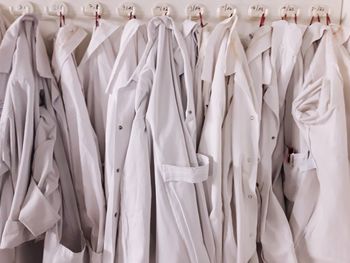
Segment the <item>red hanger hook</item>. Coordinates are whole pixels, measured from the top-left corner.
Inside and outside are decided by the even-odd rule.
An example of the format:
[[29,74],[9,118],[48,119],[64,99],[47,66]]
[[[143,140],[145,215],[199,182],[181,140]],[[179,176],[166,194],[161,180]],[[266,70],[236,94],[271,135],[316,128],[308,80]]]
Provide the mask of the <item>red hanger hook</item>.
[[204,23],[203,18],[203,16],[201,12],[199,12],[200,24],[202,28],[206,26],[208,23]]
[[99,20],[101,17],[100,13],[99,15],[98,12],[99,6],[97,3],[96,7],[95,16],[95,24],[97,28],[99,25]]
[[326,21],[327,25],[331,24],[331,20],[329,14],[327,13],[326,17]]
[[314,21],[314,17],[313,15],[310,21],[309,25],[312,25]]
[[60,10],[59,17],[60,22],[59,26],[61,27],[65,25],[65,15],[63,15],[63,14]]
[[264,13],[263,13],[260,19],[259,27],[260,27],[264,26],[266,18]]
[[101,14],[100,16],[96,10],[95,15],[95,24],[97,28],[99,25],[99,19],[101,18]]

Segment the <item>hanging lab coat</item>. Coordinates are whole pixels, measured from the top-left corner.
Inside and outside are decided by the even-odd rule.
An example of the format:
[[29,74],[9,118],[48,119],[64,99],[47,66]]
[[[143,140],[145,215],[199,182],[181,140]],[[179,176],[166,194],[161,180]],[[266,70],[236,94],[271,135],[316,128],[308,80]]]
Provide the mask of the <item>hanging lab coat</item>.
[[[0,262],[10,262],[8,263],[14,262],[14,249],[0,249]],[[3,105],[5,96],[7,77],[7,75],[1,75],[0,80],[0,117],[3,107]],[[0,13],[0,43],[1,43],[9,24],[6,18]],[[1,221],[6,219],[0,219]],[[1,201],[1,196],[0,199]]]
[[261,107],[261,122],[259,144],[261,159],[258,166],[257,183],[256,187],[259,205],[257,240],[261,250],[259,256],[261,261],[266,262],[296,262],[293,246],[293,241],[288,222],[283,210],[272,188],[272,165],[271,160],[275,145],[276,135],[278,132],[279,106],[278,89],[276,76],[273,71],[270,54],[272,46],[272,28],[268,26],[260,28],[254,35],[247,50],[247,55],[250,68],[254,77],[255,86]]
[[53,152],[56,136],[56,129],[54,118],[51,113],[47,111],[43,97],[45,93],[44,78],[50,78],[51,74],[43,43],[37,29],[37,19],[33,16],[28,15],[20,18],[10,27],[5,36],[0,49],[0,57],[4,59],[0,69],[3,74],[8,74],[8,80],[3,110],[0,122],[1,136],[1,152],[0,177],[3,185],[1,203],[2,219],[0,228],[1,236],[0,248],[13,248],[39,236],[54,226],[59,219],[57,211],[57,202],[60,198],[58,186],[58,177],[53,162]]
[[105,217],[105,200],[102,186],[101,167],[100,158],[96,136],[90,121],[82,90],[82,85],[77,70],[73,52],[85,37],[87,33],[80,28],[70,24],[61,28],[58,32],[54,45],[54,51],[52,59],[52,66],[61,91],[65,109],[69,133],[70,150],[69,148],[72,169],[74,186],[77,196],[78,204],[83,231],[89,247],[89,257],[91,262],[102,262],[103,241]]
[[107,202],[107,212],[106,217],[103,262],[109,262],[113,263],[116,261],[117,237],[120,209],[120,182],[123,175],[123,169],[131,132],[132,124],[135,114],[135,94],[136,82],[131,78],[137,66],[146,46],[147,38],[147,29],[145,24],[141,20],[133,19],[126,23],[122,34],[120,47],[106,91],[110,94],[107,112],[105,170],[105,187]]
[[[1,86],[0,93],[0,117],[2,111],[5,95],[7,80],[8,80],[7,75],[0,75],[0,88]],[[3,39],[8,27],[9,27],[9,23],[5,17],[0,13],[0,43],[1,43]]]
[[[323,35],[323,34],[327,27],[319,22],[314,23],[305,29],[303,36],[302,45],[297,57],[297,61],[296,61],[292,76],[290,80],[286,94],[286,107],[284,119],[284,127],[285,133],[284,137],[286,152],[297,153],[302,153],[309,150],[303,148],[304,143],[300,135],[299,129],[294,120],[292,116],[292,103],[296,97],[301,91],[304,83],[304,78],[307,74],[309,70],[312,61],[319,42]],[[286,179],[288,180],[288,176],[285,174]]]
[[[136,110],[147,124],[147,133],[152,151],[151,159],[146,161],[153,167],[150,179],[154,182],[153,189],[153,212],[155,225],[151,227],[151,233],[155,241],[155,248],[151,248],[151,262],[210,262],[206,249],[200,223],[200,216],[198,210],[199,202],[205,202],[203,195],[200,200],[196,194],[196,187],[208,178],[209,160],[204,156],[197,157],[195,152],[190,123],[194,121],[194,105],[189,102],[188,97],[187,102],[192,108],[183,109],[182,97],[180,83],[183,76],[188,90],[193,87],[192,73],[190,69],[187,52],[183,38],[177,30],[172,19],[166,16],[153,18],[149,23],[148,30],[149,41],[142,61],[135,76],[138,82],[136,95],[146,94],[149,100],[140,104],[147,106]],[[143,174],[133,174],[136,178]],[[142,153],[141,158],[147,155]],[[136,101],[141,101],[137,96]],[[145,151],[149,149],[139,149]]]
[[99,148],[101,156],[102,163],[104,163],[105,147],[105,133],[107,113],[107,108],[109,95],[105,90],[109,80],[119,47],[121,34],[123,27],[112,24],[104,20],[100,20],[98,27],[94,28],[91,40],[84,56],[78,68],[80,78],[83,86],[83,90],[87,107],[92,125],[96,133],[99,144]]
[[191,68],[194,74],[194,85],[193,94],[195,106],[196,126],[196,142],[197,146],[198,146],[202,130],[205,112],[208,105],[209,96],[208,91],[208,83],[202,81],[201,76],[203,65],[204,58],[206,50],[208,39],[210,34],[210,30],[207,25],[203,27],[197,22],[190,20],[185,20],[182,25],[182,31],[188,52]]
[[319,185],[316,173],[314,160],[309,155],[309,148],[292,116],[292,104],[295,99],[302,91],[305,77],[308,73],[316,50],[319,42],[322,38],[327,27],[320,23],[314,23],[307,28],[304,34],[302,44],[288,88],[286,96],[286,107],[284,123],[285,135],[285,146],[284,175],[283,190],[285,195],[286,211],[293,237],[296,254],[299,262],[303,260],[302,252],[305,248],[300,245],[300,241],[317,203],[318,197]]
[[276,137],[269,142],[274,145],[274,152],[272,156],[272,171],[273,189],[277,198],[284,210],[284,202],[282,180],[281,171],[284,158],[284,136],[283,121],[285,109],[285,98],[287,89],[297,58],[301,46],[303,33],[305,30],[305,26],[292,23],[283,20],[272,22],[273,33],[272,34],[272,43],[271,56],[273,71],[276,76],[277,83],[279,110],[279,114],[277,122],[278,129],[272,136]]
[[[225,89],[231,90],[232,97],[227,98],[228,109],[228,113],[225,119],[224,127],[227,121],[230,125],[229,132],[224,133],[224,149],[229,145],[229,151],[225,150],[225,156],[222,169],[223,173],[223,180],[224,220],[224,226],[226,225],[227,215],[227,207],[231,207],[232,220],[234,223],[234,233],[236,233],[236,242],[237,246],[236,251],[237,262],[258,262],[256,250],[256,235],[258,206],[256,192],[257,168],[259,156],[259,105],[251,74],[249,68],[247,58],[237,32],[233,27],[229,34],[224,58],[223,77],[227,77]],[[230,251],[233,246],[225,247],[226,241],[233,238],[228,236],[224,242],[224,249],[223,253],[225,262],[230,262]],[[228,159],[227,152],[230,152],[230,159]],[[231,194],[230,192],[234,192],[230,201]],[[226,78],[222,78],[224,82]]]
[[[195,140],[195,146],[197,149],[201,134],[205,111],[204,107],[204,103],[206,99],[208,100],[209,96],[208,92],[209,84],[202,81],[201,76],[203,64],[208,38],[210,34],[208,27],[203,27],[196,22],[189,20],[185,20],[183,24],[182,32],[185,42],[189,57],[190,66],[193,73],[193,98],[195,111],[196,125],[196,134],[192,134]],[[208,214],[208,210],[206,202],[199,202],[199,210],[201,221],[201,225],[205,242],[209,257],[211,262],[215,261],[215,248],[214,239]],[[203,185],[201,183],[196,186],[196,192],[199,199],[205,196]],[[183,77],[181,87],[187,87]],[[187,100],[186,94],[183,90],[184,101]]]
[[[272,30],[271,26],[262,26],[252,34],[246,50],[246,54],[249,68],[251,72],[258,105],[257,110],[260,126],[261,133],[259,137],[261,156],[263,153],[261,147],[263,136],[262,132],[264,123],[266,118],[266,108],[269,104],[266,104],[264,95],[267,93],[276,94],[277,91],[272,92],[273,90],[266,91],[271,87],[272,81],[272,71],[270,54],[271,48],[271,38]],[[263,178],[262,174],[261,163],[258,164],[256,191],[258,207],[257,216],[257,248],[260,261],[262,261],[261,250],[261,240],[265,227],[266,217],[266,213],[264,213],[269,202],[269,195],[272,192],[268,190],[263,195],[261,189],[261,183],[265,180],[268,185],[271,179],[267,178]]]
[[[350,28],[333,24],[331,24],[330,27],[334,35],[339,43],[345,48],[345,52],[346,54],[343,58],[345,62],[342,63],[347,63],[350,58]],[[349,138],[350,138],[350,89],[344,87],[344,94],[346,111],[347,125],[347,138]],[[350,86],[350,74],[348,69],[345,65],[340,67],[344,85],[346,87]],[[348,152],[350,152],[350,140],[348,139]]]
[[215,245],[215,262],[222,262],[222,243],[223,219],[222,196],[222,175],[221,171],[222,157],[222,127],[226,111],[226,96],[224,86],[226,81],[222,79],[222,72],[216,70],[218,57],[224,57],[225,42],[227,44],[227,36],[231,27],[235,27],[237,18],[229,18],[218,24],[212,31],[208,41],[203,62],[203,68],[201,77],[203,81],[209,88],[207,89],[210,96],[205,103],[208,107],[203,125],[202,132],[198,149],[199,153],[206,155],[211,159],[210,168],[210,174],[205,184],[207,204],[210,218],[211,228],[213,233]]
[[349,63],[344,59],[346,52],[343,46],[337,41],[329,28],[325,33],[317,50],[309,71],[303,90],[293,102],[293,115],[310,150],[309,157],[314,159],[319,185],[318,189],[310,189],[318,198],[316,206],[300,238],[300,257],[306,262],[348,262],[350,258],[350,252],[347,245],[350,241],[350,227],[348,223],[350,219],[350,205],[348,201],[350,197],[349,159],[347,145],[346,114],[344,96],[345,85],[341,74],[342,67],[349,68]]

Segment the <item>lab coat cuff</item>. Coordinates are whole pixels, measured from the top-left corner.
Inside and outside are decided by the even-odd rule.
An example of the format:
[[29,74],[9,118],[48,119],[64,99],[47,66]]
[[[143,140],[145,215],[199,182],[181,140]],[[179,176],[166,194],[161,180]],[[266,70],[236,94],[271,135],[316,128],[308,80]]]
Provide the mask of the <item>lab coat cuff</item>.
[[28,192],[19,215],[19,219],[34,236],[36,237],[40,235],[48,230],[54,226],[60,218],[59,214],[55,211],[50,203],[43,194],[33,180],[32,180],[29,187]]

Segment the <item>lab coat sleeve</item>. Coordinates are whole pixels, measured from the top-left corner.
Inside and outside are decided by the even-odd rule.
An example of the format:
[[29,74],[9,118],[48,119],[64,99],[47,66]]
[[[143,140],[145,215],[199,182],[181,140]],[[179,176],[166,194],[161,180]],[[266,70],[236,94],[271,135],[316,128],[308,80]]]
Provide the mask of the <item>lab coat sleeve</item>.
[[30,231],[34,236],[38,236],[54,226],[54,225],[60,218],[55,207],[51,202],[54,202],[53,197],[59,197],[58,192],[58,175],[55,170],[53,160],[53,153],[56,137],[56,126],[49,113],[41,106],[41,115],[36,130],[32,167],[32,174],[26,196],[19,214],[19,219]]

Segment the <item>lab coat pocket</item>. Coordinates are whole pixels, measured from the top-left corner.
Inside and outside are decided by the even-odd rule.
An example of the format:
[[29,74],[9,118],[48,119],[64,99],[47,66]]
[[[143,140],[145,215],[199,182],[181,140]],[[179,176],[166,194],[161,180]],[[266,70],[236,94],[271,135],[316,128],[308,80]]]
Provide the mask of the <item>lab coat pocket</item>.
[[70,249],[60,242],[58,233],[55,231],[50,231],[46,233],[45,238],[44,248],[43,263],[86,263],[90,262],[88,258],[88,254],[86,248],[86,246],[82,244],[80,251],[74,251]]
[[297,245],[302,237],[313,230],[315,226],[314,214],[318,199],[320,190],[320,186],[317,174],[315,161],[310,157],[308,153],[299,153],[297,154],[291,154],[289,162],[285,160],[284,167],[285,172],[284,191],[285,195],[289,203],[289,220],[295,245]]

